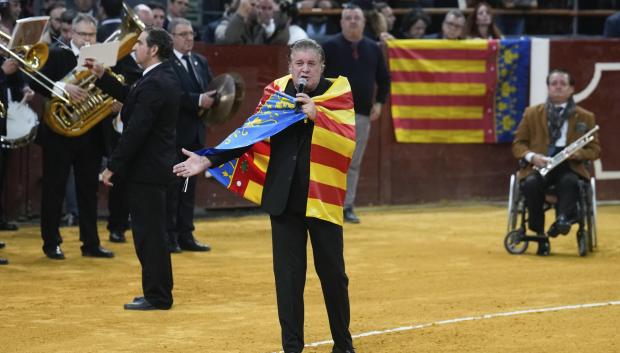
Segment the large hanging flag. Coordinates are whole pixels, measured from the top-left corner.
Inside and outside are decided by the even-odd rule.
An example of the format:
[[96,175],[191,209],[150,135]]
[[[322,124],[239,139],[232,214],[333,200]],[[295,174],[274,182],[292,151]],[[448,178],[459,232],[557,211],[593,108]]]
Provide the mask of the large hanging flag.
[[[312,135],[310,157],[310,172],[306,216],[322,219],[339,225],[343,223],[343,206],[346,189],[346,175],[355,145],[355,118],[351,91],[348,81],[344,76],[336,79],[330,79],[333,83],[324,94],[312,98],[317,108],[317,114]],[[202,155],[212,155],[227,150],[251,146],[242,156],[218,167],[210,169],[210,173],[222,184],[230,190],[257,204],[261,203],[263,187],[268,166],[270,153],[269,138],[293,124],[307,118],[304,113],[296,112],[294,98],[283,92],[291,76],[289,75],[276,80],[266,87],[263,96],[255,113],[239,128],[232,133],[221,143],[214,148],[206,149],[196,152]]]
[[492,143],[510,140],[525,107],[529,77],[529,40],[397,40],[388,42],[388,52],[391,77],[391,108],[397,142],[444,143]]

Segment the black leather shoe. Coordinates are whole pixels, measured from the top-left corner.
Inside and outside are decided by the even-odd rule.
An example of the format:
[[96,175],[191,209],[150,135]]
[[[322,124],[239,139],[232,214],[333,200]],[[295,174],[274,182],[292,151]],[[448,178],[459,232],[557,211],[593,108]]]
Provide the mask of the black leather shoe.
[[60,247],[61,246],[55,246],[54,248],[48,249],[44,249],[44,252],[47,257],[51,259],[57,260],[61,260],[65,259],[64,253],[62,251]]
[[181,253],[182,251],[179,245],[180,244],[173,244],[169,243],[168,245],[168,249],[170,253]]
[[0,257],[0,265],[7,265],[9,263],[8,259]]
[[185,251],[195,251],[204,252],[212,250],[208,244],[203,244],[197,241],[192,237],[190,240],[184,241],[179,241],[179,248]]
[[9,222],[1,222],[0,225],[0,231],[14,231],[18,230],[19,226],[18,228],[17,224]]
[[109,258],[113,258],[115,254],[111,251],[104,248],[100,246],[97,247],[92,249],[82,249],[82,256],[87,257]]
[[546,256],[550,255],[550,243],[548,239],[544,239],[546,240],[540,240],[539,242],[538,249],[536,254],[539,256]]
[[124,304],[124,309],[127,310],[138,310],[142,311],[153,310],[157,310],[159,309],[155,307],[150,304],[146,299],[142,298],[141,300],[131,302],[131,303]]
[[143,296],[138,296],[133,298],[133,302],[136,302],[145,300],[145,297]]
[[125,243],[126,241],[126,236],[125,238],[124,232],[118,231],[111,231],[109,236],[109,240],[112,242],[117,243]]
[[566,235],[570,232],[571,226],[570,222],[568,220],[565,216],[561,215],[559,215],[554,223],[552,224],[547,233],[550,237],[557,237],[559,234]]
[[0,242],[0,249],[5,247],[5,243],[1,241]]
[[360,219],[357,217],[352,208],[345,208],[344,211],[344,221],[347,223],[358,224],[360,223]]

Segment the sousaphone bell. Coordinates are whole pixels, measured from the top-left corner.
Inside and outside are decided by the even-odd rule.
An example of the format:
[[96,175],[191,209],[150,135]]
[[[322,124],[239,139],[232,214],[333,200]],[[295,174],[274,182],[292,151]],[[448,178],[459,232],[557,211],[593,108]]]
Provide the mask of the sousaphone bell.
[[210,91],[215,90],[214,101],[210,109],[201,114],[206,125],[216,125],[225,123],[235,114],[241,105],[245,95],[245,83],[239,74],[235,73],[227,73],[216,76],[208,85],[206,91]]

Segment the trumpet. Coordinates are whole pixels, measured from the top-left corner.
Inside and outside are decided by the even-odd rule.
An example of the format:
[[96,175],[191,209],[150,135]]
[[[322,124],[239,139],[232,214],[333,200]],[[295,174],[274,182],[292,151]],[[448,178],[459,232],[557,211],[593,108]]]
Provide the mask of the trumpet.
[[594,139],[593,134],[600,129],[597,124],[596,126],[583,135],[554,156],[553,156],[551,160],[545,167],[541,168],[535,168],[542,177],[546,176],[549,172],[571,156],[579,150],[586,146],[590,142]]

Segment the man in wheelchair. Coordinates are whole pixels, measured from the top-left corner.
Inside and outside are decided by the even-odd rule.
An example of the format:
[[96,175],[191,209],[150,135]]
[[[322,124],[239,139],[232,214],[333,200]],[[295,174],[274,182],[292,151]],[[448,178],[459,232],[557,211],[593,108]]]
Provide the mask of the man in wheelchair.
[[[556,69],[550,72],[546,79],[548,90],[548,97],[545,103],[527,108],[515,136],[512,147],[513,156],[523,162],[518,175],[520,181],[528,213],[528,228],[537,234],[540,239],[537,254],[544,256],[550,253],[549,237],[568,234],[575,217],[579,195],[579,178],[590,179],[584,162],[597,159],[600,152],[598,135],[588,144],[552,170],[544,177],[535,170],[543,168],[550,162],[552,157],[590,130],[596,126],[594,114],[576,105],[573,99],[574,87],[574,80],[568,71]],[[544,204],[546,191],[553,186],[557,195],[556,220],[545,234]]]

